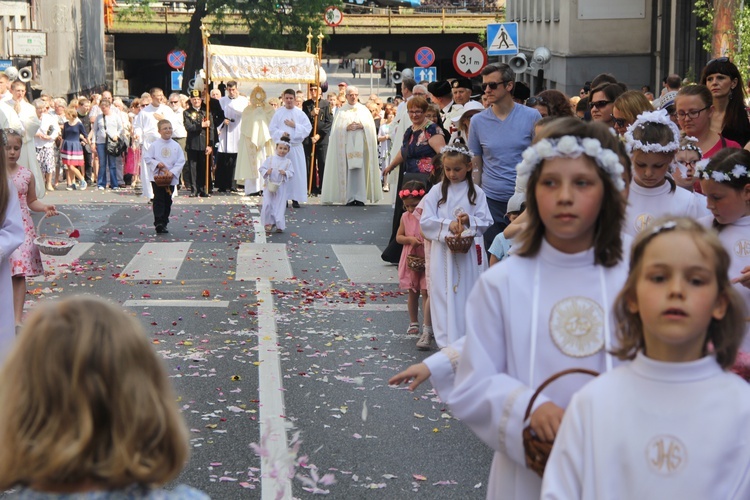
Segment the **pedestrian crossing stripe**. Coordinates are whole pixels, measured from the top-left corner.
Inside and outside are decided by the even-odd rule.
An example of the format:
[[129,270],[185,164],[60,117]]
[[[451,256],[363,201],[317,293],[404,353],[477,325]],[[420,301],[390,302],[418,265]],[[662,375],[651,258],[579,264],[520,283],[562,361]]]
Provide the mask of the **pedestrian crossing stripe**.
[[491,40],[488,46],[487,55],[514,55],[519,52],[518,43],[518,27],[517,23],[498,23],[487,25],[487,40]]

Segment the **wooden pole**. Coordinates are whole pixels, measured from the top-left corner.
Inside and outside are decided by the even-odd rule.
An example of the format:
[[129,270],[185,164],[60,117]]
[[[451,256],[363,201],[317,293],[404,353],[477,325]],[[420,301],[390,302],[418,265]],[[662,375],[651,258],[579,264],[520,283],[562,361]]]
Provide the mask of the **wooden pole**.
[[[316,62],[315,83],[317,87],[317,95],[315,99],[315,105],[313,109],[318,109],[318,113],[319,113],[320,89],[320,67],[322,55],[322,43],[323,37],[322,32],[318,34],[318,39],[316,55]],[[308,182],[308,194],[312,192],[312,188],[313,180],[317,171],[318,171],[315,159],[316,147],[316,143],[311,141],[310,172]],[[317,130],[319,115],[315,114],[313,126],[313,137],[317,134]],[[308,37],[308,52],[312,51],[311,42],[312,36],[310,27],[307,37]]]
[[204,86],[204,99],[206,106],[206,117],[209,121],[209,127],[206,131],[206,151],[205,155],[206,159],[205,166],[205,193],[209,194],[210,174],[210,154],[207,152],[210,145],[210,130],[211,126],[210,113],[210,93],[209,89],[210,75],[210,70],[208,66],[208,50],[207,52],[208,40],[210,34],[205,26],[201,25],[203,52],[204,50],[204,59],[203,68],[205,73]]

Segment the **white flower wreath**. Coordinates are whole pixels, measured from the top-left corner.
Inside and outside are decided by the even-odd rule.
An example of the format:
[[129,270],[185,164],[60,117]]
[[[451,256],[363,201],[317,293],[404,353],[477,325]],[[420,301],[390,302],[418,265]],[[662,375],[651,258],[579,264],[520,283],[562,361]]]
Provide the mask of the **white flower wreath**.
[[[627,149],[630,154],[634,151],[638,150],[647,153],[671,153],[680,150],[680,133],[678,128],[671,119],[665,109],[660,109],[655,111],[649,111],[641,113],[637,118],[635,122],[628,127],[624,135]],[[661,124],[669,127],[672,133],[673,137],[672,141],[664,145],[656,143],[651,143],[645,144],[639,140],[633,138],[633,131],[637,128],[642,128],[648,123]]]
[[696,176],[704,180],[713,180],[718,183],[725,182],[730,182],[733,178],[738,179],[742,177],[750,177],[748,169],[746,166],[738,164],[734,166],[731,172],[718,171],[708,168],[710,161],[708,160],[703,160],[696,163]]
[[471,158],[475,157],[473,153],[467,149],[461,146],[447,145],[441,148],[440,153],[454,152],[468,156]]
[[583,138],[568,135],[555,139],[543,139],[529,147],[522,154],[523,160],[516,166],[519,185],[525,186],[532,172],[545,160],[553,158],[577,158],[584,154],[594,160],[597,165],[609,175],[616,188],[621,191],[626,187],[622,177],[624,168],[620,162],[619,156],[612,150],[603,148],[599,140],[587,137]]

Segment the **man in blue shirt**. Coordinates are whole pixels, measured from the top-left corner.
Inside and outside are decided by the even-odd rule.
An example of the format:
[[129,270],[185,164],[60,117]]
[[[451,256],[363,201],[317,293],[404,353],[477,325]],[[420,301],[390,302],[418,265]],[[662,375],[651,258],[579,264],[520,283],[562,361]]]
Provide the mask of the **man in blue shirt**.
[[516,175],[516,166],[521,160],[523,151],[531,144],[535,122],[542,117],[536,109],[517,104],[513,100],[513,91],[515,74],[507,64],[493,64],[485,67],[482,71],[482,88],[491,106],[471,118],[468,143],[469,148],[474,155],[473,162],[474,180],[485,192],[490,211],[496,226],[508,224],[505,218],[508,201],[515,191]]

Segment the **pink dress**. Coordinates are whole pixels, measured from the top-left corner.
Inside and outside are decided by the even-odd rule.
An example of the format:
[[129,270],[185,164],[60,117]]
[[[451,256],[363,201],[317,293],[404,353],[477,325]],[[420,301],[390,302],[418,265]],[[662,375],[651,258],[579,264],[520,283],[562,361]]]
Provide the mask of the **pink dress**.
[[26,167],[19,166],[12,179],[17,191],[21,208],[22,218],[25,234],[24,242],[12,253],[10,259],[12,276],[24,276],[29,277],[42,275],[44,271],[40,253],[38,248],[34,242],[36,235],[34,225],[27,202],[27,195],[29,186],[29,182],[32,174]]
[[[424,258],[425,254],[424,245],[420,245],[413,247],[410,245],[403,245],[402,252],[398,267],[399,283],[400,289],[417,290],[427,290],[427,284],[425,272],[417,272],[410,269],[407,264],[407,255],[417,255]],[[419,217],[415,210],[414,214],[407,211],[402,214],[401,220],[404,226],[406,236],[416,237],[423,241],[420,226]]]

